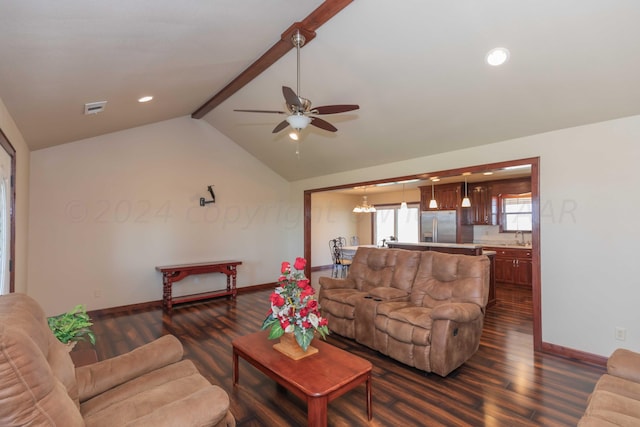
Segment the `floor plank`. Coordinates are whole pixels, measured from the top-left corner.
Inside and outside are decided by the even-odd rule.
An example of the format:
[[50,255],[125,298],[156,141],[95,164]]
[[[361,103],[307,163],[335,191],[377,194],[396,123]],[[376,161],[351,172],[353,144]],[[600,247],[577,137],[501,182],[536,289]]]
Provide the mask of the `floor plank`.
[[[512,426],[564,426],[575,425],[586,407],[586,401],[598,377],[604,372],[604,368],[554,356],[533,353],[532,336],[531,291],[522,287],[497,284],[498,303],[487,312],[480,349],[472,359],[445,378],[413,369],[380,354],[351,340],[333,334],[327,339],[330,343],[367,359],[373,363],[373,421],[366,421],[364,386],[359,387],[330,403],[328,412],[329,426]],[[227,391],[231,400],[231,408],[239,426],[306,426],[306,404],[285,390],[241,359],[241,384],[234,388],[232,384],[231,340],[258,330],[269,307],[269,290],[239,294],[236,300],[225,298],[178,306],[170,316],[158,308],[143,308],[111,314],[107,313],[94,315],[94,330],[97,336],[96,350],[100,360],[125,352],[165,334],[175,334],[185,346],[185,357],[192,359],[204,376]],[[316,282],[321,272],[311,277]]]

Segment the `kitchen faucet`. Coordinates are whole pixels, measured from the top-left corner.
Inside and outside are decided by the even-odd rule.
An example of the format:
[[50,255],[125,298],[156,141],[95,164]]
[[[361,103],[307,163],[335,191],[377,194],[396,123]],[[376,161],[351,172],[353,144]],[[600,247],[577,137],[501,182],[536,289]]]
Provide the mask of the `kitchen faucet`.
[[[518,230],[515,233],[516,244],[520,246],[524,246],[526,245],[523,231]],[[518,240],[518,235],[519,233],[521,237],[521,241]]]

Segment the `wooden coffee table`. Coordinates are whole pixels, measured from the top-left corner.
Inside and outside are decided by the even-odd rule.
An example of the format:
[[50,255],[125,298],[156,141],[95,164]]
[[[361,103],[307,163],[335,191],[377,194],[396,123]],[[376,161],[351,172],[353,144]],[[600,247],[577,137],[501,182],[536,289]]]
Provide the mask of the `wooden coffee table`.
[[372,366],[370,362],[318,339],[314,339],[312,345],[319,350],[317,354],[295,361],[275,350],[272,346],[279,341],[268,339],[268,331],[261,331],[232,340],[233,354],[233,382],[236,386],[239,378],[238,365],[238,358],[241,357],[249,363],[282,386],[307,402],[307,410],[308,426],[327,426],[327,404],[333,400],[363,383],[366,383],[366,404],[368,420],[372,420],[372,403],[371,399],[372,379]]

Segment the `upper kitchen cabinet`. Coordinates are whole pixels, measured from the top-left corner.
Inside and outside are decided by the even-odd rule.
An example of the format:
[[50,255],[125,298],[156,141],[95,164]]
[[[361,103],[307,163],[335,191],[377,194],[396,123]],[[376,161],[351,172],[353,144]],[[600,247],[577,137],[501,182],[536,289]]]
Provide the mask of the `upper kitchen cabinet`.
[[420,186],[421,194],[421,210],[425,211],[434,210],[456,210],[461,202],[461,184],[457,183],[455,184],[451,184],[437,185],[433,187],[433,196],[437,203],[437,209],[429,208],[429,203],[432,198],[432,186]]
[[463,208],[462,220],[464,225],[497,225],[498,215],[497,197],[492,196],[490,185],[481,184],[468,186],[468,196],[472,206],[468,208]]

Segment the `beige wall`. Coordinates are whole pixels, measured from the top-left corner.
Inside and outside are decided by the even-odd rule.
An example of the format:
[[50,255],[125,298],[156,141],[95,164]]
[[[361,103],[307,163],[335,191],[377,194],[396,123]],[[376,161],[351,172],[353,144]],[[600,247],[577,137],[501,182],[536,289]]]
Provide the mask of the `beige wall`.
[[15,242],[15,291],[27,293],[27,259],[28,225],[29,199],[29,182],[30,152],[21,134],[1,99],[0,100],[0,127],[16,151],[16,201],[15,224],[16,229]]
[[[626,118],[573,128],[467,149],[294,182],[292,186],[293,203],[302,208],[302,194],[303,190],[407,175],[531,157],[540,157],[542,305],[542,338],[545,342],[607,357],[618,346],[640,351],[640,311],[636,308],[640,297],[640,278],[633,256],[636,244],[640,239],[640,227],[637,227],[640,193],[637,188],[638,179],[637,164],[640,157],[640,116]],[[615,341],[614,327],[624,327],[627,331],[626,341]],[[302,251],[303,240],[301,227],[297,235],[293,250]]]
[[[238,286],[275,282],[281,262],[287,260],[288,230],[298,226],[297,210],[289,210],[289,184],[205,122],[184,117],[37,151],[32,153],[29,271],[29,293],[43,304],[50,315],[84,302],[90,310],[162,299],[161,274],[155,271],[155,266],[213,260],[238,259],[244,263],[238,267]],[[226,284],[224,274],[191,276],[176,285],[176,294],[220,288]],[[216,204],[199,207],[199,197],[210,198],[205,187],[214,184]]]
[[332,265],[332,260],[329,249],[328,240],[341,236],[347,238],[347,244],[351,236],[357,235],[359,218],[357,215],[352,212],[353,208],[362,198],[344,194],[329,192],[316,193],[312,195],[312,260],[311,265],[315,267]]

